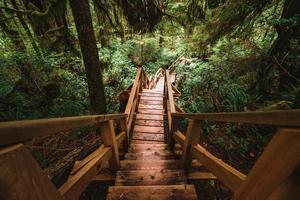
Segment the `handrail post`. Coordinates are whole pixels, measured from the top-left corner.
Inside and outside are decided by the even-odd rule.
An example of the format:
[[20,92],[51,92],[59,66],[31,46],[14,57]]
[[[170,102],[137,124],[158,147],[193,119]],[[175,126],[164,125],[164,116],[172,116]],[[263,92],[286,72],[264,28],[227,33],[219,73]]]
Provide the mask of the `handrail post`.
[[123,118],[122,120],[121,118],[120,125],[122,133],[124,130],[126,137],[124,143],[124,152],[127,152],[129,145],[129,132],[127,130],[127,123],[126,125],[127,118]]
[[110,121],[105,122],[100,125],[101,129],[101,133],[104,146],[107,147],[111,147],[112,149],[112,154],[113,154],[109,161],[110,168],[114,171],[118,170],[120,166],[119,156],[118,147],[117,143],[116,138],[115,130],[113,124],[113,120],[108,120]]
[[[234,200],[263,199],[267,199],[268,197],[272,197],[269,199],[295,199],[293,198],[279,198],[282,197],[286,197],[285,192],[289,191],[291,188],[299,188],[299,181],[296,182],[296,187],[294,183],[287,179],[293,178],[293,172],[299,171],[300,155],[300,129],[279,129],[265,149],[251,170],[246,179],[234,194]],[[299,190],[295,190],[297,197],[299,197]]]
[[186,138],[184,142],[182,156],[180,162],[180,167],[185,168],[183,169],[188,170],[190,166],[192,160],[191,151],[191,146],[199,143],[202,125],[201,121],[193,120],[189,120],[188,122],[188,126],[186,136]]
[[174,151],[175,147],[175,141],[173,137],[175,131],[178,130],[179,126],[179,119],[180,118],[176,117],[171,116],[172,120],[171,127],[171,131],[169,133],[169,146],[171,151]]

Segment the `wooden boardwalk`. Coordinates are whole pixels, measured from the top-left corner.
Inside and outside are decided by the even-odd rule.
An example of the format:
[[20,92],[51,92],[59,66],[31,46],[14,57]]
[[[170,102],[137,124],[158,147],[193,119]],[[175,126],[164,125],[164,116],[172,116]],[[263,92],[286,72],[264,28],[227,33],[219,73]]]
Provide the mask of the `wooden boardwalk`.
[[120,161],[121,168],[117,173],[115,182],[115,186],[110,187],[107,198],[108,200],[131,199],[137,200],[140,199],[155,199],[159,200],[170,199],[197,199],[197,197],[194,185],[187,184],[187,176],[184,170],[179,169],[179,157],[170,151],[168,146],[165,142],[164,120],[163,97],[164,78],[161,78],[158,82],[155,89],[151,90],[144,88],[140,94],[140,100],[134,125],[132,135],[131,142],[128,153],[125,154],[125,160]]

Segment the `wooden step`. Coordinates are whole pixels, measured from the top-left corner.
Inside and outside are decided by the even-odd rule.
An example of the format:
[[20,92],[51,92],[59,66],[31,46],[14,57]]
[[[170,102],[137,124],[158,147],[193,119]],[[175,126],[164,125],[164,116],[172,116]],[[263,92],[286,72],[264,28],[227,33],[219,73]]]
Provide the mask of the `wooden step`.
[[140,102],[140,104],[149,105],[163,105],[163,101],[161,100],[147,100],[141,99]]
[[142,119],[144,120],[142,120],[136,119],[134,123],[135,125],[148,126],[164,127],[164,121],[147,120]]
[[107,198],[107,200],[198,200],[194,185],[160,185],[158,186],[113,186],[109,187]]
[[164,120],[164,116],[162,115],[156,115],[142,114],[137,114],[136,117],[137,120],[143,119],[146,120],[157,120],[162,121]]
[[151,92],[153,93],[147,92],[143,92],[138,94],[141,96],[149,96],[154,97],[152,96],[159,97],[164,97],[164,94],[162,93],[155,93]]
[[177,158],[174,154],[166,152],[165,153],[161,153],[157,151],[153,152],[149,152],[135,153],[126,153],[125,155],[125,159],[130,160],[143,160],[140,162],[144,162],[144,160],[162,160],[175,159]]
[[153,114],[164,115],[165,112],[162,108],[161,110],[157,109],[138,109],[138,113],[145,114]]
[[171,169],[178,169],[179,167],[179,160],[158,160],[146,161],[146,160],[141,162],[140,160],[122,160],[121,162],[120,160],[121,170],[152,170]]
[[152,141],[157,141],[164,142],[164,134],[159,133],[161,134],[145,133],[138,133],[140,132],[136,133],[136,132],[132,134],[132,139],[137,140]]
[[164,134],[164,127],[160,127],[146,126],[135,125],[133,131],[134,132],[142,132],[155,133],[159,133]]
[[138,106],[138,109],[159,109],[159,110],[163,109],[163,105],[162,104],[158,105],[149,105],[140,103]]
[[161,170],[139,170],[119,171],[117,172],[115,184],[117,186],[121,186],[125,185],[129,186],[140,185],[164,185],[181,184],[185,184],[187,180],[185,174],[184,170],[171,170],[163,169]]
[[131,142],[131,144],[164,144],[164,142],[158,141],[150,141],[136,140],[132,139]]
[[128,150],[129,153],[135,153],[143,151],[147,152],[147,151],[164,150],[169,150],[169,148],[167,144],[131,144]]
[[143,93],[154,93],[163,94],[163,92],[159,90],[143,89],[142,92]]
[[161,96],[145,96],[143,95],[139,98],[142,100],[149,100],[152,101],[150,100],[157,101],[163,101],[163,97]]
[[133,149],[132,148],[127,152],[130,153],[145,153],[156,152],[163,153],[172,152],[167,148],[155,148],[139,149],[135,149],[137,148]]

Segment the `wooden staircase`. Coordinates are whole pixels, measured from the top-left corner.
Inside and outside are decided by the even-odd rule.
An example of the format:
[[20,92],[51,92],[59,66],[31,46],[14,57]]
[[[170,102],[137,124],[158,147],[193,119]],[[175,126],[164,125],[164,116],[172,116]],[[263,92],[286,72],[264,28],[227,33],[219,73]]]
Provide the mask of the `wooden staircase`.
[[[0,199],[17,200],[29,199],[36,200],[77,200],[91,182],[106,179],[101,176],[101,170],[108,166],[113,173],[115,184],[109,188],[107,199],[132,199],[136,200],[143,199],[198,199],[193,185],[188,184],[190,180],[217,180],[233,192],[233,200],[272,199],[299,199],[300,193],[299,169],[300,157],[300,109],[271,111],[220,113],[185,113],[176,103],[175,98],[180,97],[180,91],[171,83],[175,76],[170,70],[161,70],[152,78],[148,79],[143,69],[139,67],[135,79],[128,89],[129,97],[125,112],[121,114],[96,115],[4,122],[0,122]],[[203,121],[226,123],[266,125],[276,127],[277,131],[251,170],[249,174],[244,174],[209,152],[201,142]],[[37,137],[43,137],[88,126],[94,127],[101,137],[102,143],[91,153],[81,160],[76,160],[65,183],[58,188],[55,187],[33,157],[25,144]],[[179,121],[182,119],[188,120],[186,131],[179,128]],[[119,150],[125,150],[124,160],[120,160],[123,151]]]
[[115,186],[109,187],[109,190],[107,200],[132,199],[155,199],[159,200],[170,199],[197,199],[197,195],[195,190],[194,185],[187,184],[187,176],[184,170],[180,169],[178,158],[180,158],[170,151],[168,146],[165,142],[164,119],[163,98],[164,80],[162,77],[158,82],[155,90],[143,89],[140,95],[140,100],[131,138],[131,143],[128,151],[125,155],[125,160],[119,162],[121,166],[116,175]]

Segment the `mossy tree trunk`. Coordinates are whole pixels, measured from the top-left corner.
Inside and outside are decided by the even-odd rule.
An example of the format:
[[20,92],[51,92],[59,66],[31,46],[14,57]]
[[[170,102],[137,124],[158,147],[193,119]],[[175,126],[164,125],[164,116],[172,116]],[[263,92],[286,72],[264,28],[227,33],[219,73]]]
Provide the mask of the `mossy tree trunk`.
[[84,64],[88,83],[89,93],[92,114],[96,114],[105,113],[106,111],[106,105],[104,89],[102,77],[102,70],[101,68],[103,64],[101,64],[98,55],[98,51],[97,49],[95,36],[92,24],[92,19],[90,11],[89,4],[87,0],[70,0],[70,4],[74,19],[77,31]]

